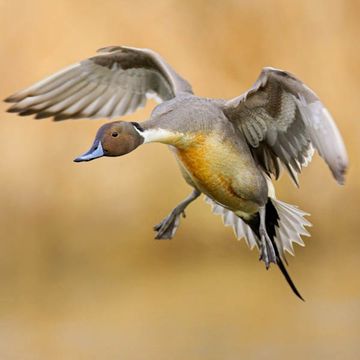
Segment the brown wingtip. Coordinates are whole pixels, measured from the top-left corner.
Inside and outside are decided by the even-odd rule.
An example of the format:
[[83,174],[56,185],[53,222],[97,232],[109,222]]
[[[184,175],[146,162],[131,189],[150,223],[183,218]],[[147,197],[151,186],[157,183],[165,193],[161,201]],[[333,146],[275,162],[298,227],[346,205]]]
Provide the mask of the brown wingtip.
[[21,111],[17,106],[16,108],[16,104],[12,106],[7,109],[6,111],[10,113],[17,113]]
[[54,113],[45,111],[40,111],[42,112],[38,112],[35,117],[35,119],[42,119],[46,118],[51,117],[55,114]]
[[340,167],[335,171],[334,170],[333,175],[336,180],[338,184],[342,186],[345,185],[347,170],[348,172],[348,163],[338,166]]
[[338,185],[343,186],[345,185],[345,177],[343,176],[339,177],[337,177],[336,180],[338,184]]
[[341,186],[344,186],[346,181],[345,178],[346,177],[343,177],[336,179],[337,183]]
[[4,99],[3,101],[7,103],[13,103],[18,101],[19,100],[17,95],[14,94]]

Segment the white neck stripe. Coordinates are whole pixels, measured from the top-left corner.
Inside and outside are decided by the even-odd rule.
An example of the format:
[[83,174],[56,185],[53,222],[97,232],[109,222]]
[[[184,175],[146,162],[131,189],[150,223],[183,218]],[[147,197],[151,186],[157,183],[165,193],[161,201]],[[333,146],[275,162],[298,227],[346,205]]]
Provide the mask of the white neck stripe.
[[149,129],[142,131],[141,131],[135,127],[134,126],[135,129],[138,133],[144,140],[144,145],[145,143],[158,142],[162,142],[162,141],[167,139],[173,135],[174,135],[174,133],[168,130],[159,128],[153,129]]

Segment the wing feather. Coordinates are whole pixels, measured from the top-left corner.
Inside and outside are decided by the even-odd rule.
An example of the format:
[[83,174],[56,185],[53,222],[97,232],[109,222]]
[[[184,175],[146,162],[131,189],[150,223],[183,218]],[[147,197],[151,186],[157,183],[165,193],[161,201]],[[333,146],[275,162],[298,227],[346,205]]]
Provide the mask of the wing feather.
[[171,99],[181,92],[193,93],[190,84],[178,75],[156,52],[146,49],[113,46],[99,50],[99,54],[62,70],[29,87],[10,96],[4,101],[14,103],[8,110],[24,116],[36,114],[36,118],[43,118],[53,116],[55,120],[62,120],[70,118],[92,118],[120,116],[134,111],[145,104],[149,94],[154,94],[158,100],[163,101]]
[[259,77],[251,89],[244,94],[226,102],[223,108],[226,115],[243,133],[252,150],[254,156],[267,174],[271,174],[278,178],[280,171],[278,161],[286,168],[294,182],[298,185],[297,174],[301,172],[302,167],[306,166],[311,159],[314,147],[328,165],[337,182],[343,185],[348,164],[347,153],[341,136],[330,114],[313,91],[290,73],[272,68],[264,68]]

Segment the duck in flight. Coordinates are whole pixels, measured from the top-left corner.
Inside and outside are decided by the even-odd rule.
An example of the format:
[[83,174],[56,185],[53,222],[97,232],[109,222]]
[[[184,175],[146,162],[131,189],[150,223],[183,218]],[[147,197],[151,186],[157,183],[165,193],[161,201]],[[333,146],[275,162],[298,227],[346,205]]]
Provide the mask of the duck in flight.
[[140,123],[134,122],[114,121],[101,126],[89,151],[75,159],[76,162],[88,161],[105,156],[123,156],[145,143],[158,142],[168,145],[174,154],[184,178],[194,191],[173,209],[167,217],[154,227],[157,239],[170,239],[174,236],[186,207],[202,194],[212,206],[213,212],[222,216],[225,225],[232,226],[238,239],[244,238],[251,249],[257,247],[267,269],[271,263],[277,264],[295,294],[302,299],[284,265],[286,251],[293,254],[293,243],[304,245],[300,235],[310,236],[305,227],[311,225],[304,217],[307,213],[276,198],[272,181],[278,179],[282,167],[286,169],[293,181],[298,185],[298,175],[311,159],[315,148],[328,165],[337,183],[343,184],[348,162],[346,150],[340,134],[330,114],[313,91],[289,72],[269,67],[264,68],[253,86],[244,94],[229,100],[204,98],[194,95],[191,85],[174,71],[157,53],[152,50],[118,46],[100,49],[97,55],[73,65],[9,97],[4,101],[14,103],[7,111],[17,113],[21,116],[34,115],[36,119],[54,117],[54,121],[82,118],[114,118],[130,113],[145,105],[147,98],[154,97],[160,102],[153,111],[149,119]]

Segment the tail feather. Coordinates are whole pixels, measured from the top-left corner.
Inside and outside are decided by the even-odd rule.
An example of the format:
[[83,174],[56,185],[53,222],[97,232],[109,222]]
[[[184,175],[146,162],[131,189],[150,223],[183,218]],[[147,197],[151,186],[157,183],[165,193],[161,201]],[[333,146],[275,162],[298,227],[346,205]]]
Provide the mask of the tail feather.
[[[304,243],[300,236],[310,236],[304,226],[311,226],[310,222],[303,217],[309,215],[309,214],[297,208],[296,206],[288,204],[277,199],[271,197],[271,201],[277,211],[279,218],[278,226],[275,227],[275,240],[281,256],[284,256],[285,251],[294,256],[293,242],[304,247]],[[221,215],[225,226],[232,226],[236,237],[239,241],[243,238],[251,250],[258,245],[256,238],[256,234],[247,223],[233,212],[225,208],[208,197],[205,197],[205,201],[211,205],[214,214]]]
[[[310,214],[308,214],[295,206],[270,197],[266,206],[266,225],[268,234],[272,242],[275,252],[277,260],[277,264],[279,268],[293,292],[304,302],[304,299],[299,292],[286,269],[284,262],[286,262],[285,251],[289,253],[294,256],[293,242],[303,246],[305,245],[300,235],[311,236],[304,227],[312,224],[303,217]],[[259,216],[254,216],[251,220],[246,222],[233,212],[223,207],[208,197],[205,197],[206,202],[212,205],[214,214],[222,215],[225,226],[232,226],[234,230],[235,234],[238,239],[244,238],[248,246],[252,249],[256,246],[259,248]]]
[[[295,285],[286,269],[286,268],[283,262],[280,257],[281,256],[277,256],[277,264],[281,272],[285,278],[290,287],[296,296],[300,298],[303,302],[304,301],[306,300],[303,298],[298,290]],[[278,252],[276,245],[275,248],[275,252]]]
[[281,227],[281,220],[280,215],[275,206],[273,202],[275,202],[275,199],[269,198],[269,199],[266,205],[266,225],[268,234],[270,238],[275,251],[276,257],[276,261],[279,268],[293,292],[297,296],[303,301],[305,301],[296,287],[289,274],[282,260],[284,253],[280,254],[278,245],[276,241],[276,235],[277,231],[275,231]]
[[258,245],[257,243],[256,236],[248,225],[239,217],[233,212],[225,208],[210,198],[205,195],[205,201],[212,206],[212,210],[214,214],[223,216],[221,217],[225,226],[231,226],[233,229],[236,237],[239,241],[243,238],[251,250]]
[[[294,293],[297,296],[304,301],[304,299],[299,292],[286,269],[286,268],[282,260],[284,254],[279,252],[279,241],[276,241],[276,229],[280,227],[280,219],[279,214],[277,210],[272,201],[273,199],[269,198],[266,207],[266,215],[265,220],[266,230],[274,249],[276,257],[276,263],[287,282]],[[260,217],[257,213],[251,220],[247,221],[248,224],[260,240],[259,227],[260,229]]]
[[311,236],[305,228],[305,226],[311,226],[311,223],[303,216],[309,216],[309,214],[297,208],[296,206],[288,204],[277,199],[271,198],[271,202],[274,206],[278,214],[279,218],[279,227],[276,228],[276,239],[282,256],[286,250],[290,255],[294,255],[293,243],[296,243],[301,246],[305,246],[304,242],[301,237],[301,235],[306,236]]

